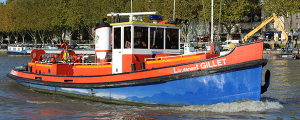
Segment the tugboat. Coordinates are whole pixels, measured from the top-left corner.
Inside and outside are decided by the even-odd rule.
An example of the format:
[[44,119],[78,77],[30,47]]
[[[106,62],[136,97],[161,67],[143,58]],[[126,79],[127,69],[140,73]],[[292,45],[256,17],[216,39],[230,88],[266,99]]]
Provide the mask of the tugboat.
[[[95,63],[86,62],[90,55],[78,55],[73,51],[68,49],[66,44],[61,45],[65,49],[59,54],[48,54],[42,50],[33,50],[31,53],[32,60],[26,65],[14,68],[7,76],[17,82],[34,90],[49,93],[58,94],[110,103],[133,105],[164,105],[171,106],[194,105],[209,105],[223,102],[224,103],[245,99],[260,100],[261,94],[265,92],[269,85],[270,71],[266,72],[265,84],[261,87],[262,81],[262,68],[267,64],[267,60],[263,58],[263,41],[250,42],[241,44],[237,46],[229,53],[223,56],[219,54],[214,54],[212,44],[211,51],[206,53],[192,52],[182,54],[180,51],[180,24],[180,20],[176,21],[163,21],[157,12],[141,12],[137,13],[122,13],[108,14],[108,16],[118,15],[116,19],[117,23],[108,24],[103,21],[95,30]],[[155,23],[134,22],[133,15],[149,15]],[[129,15],[129,22],[122,22],[124,19],[117,18],[124,15]]]

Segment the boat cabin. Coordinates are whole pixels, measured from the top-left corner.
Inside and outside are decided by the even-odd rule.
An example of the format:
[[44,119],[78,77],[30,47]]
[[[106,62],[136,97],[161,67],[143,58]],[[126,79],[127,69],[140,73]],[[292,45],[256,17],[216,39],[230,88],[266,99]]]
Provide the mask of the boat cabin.
[[[90,56],[86,55],[81,55],[75,54],[75,52],[67,49],[68,47],[65,43],[60,46],[65,49],[58,55],[44,53],[45,51],[36,49],[31,52],[32,61],[28,63],[28,71],[34,73],[39,74],[62,75],[75,76],[98,75],[103,75],[116,74],[135,71],[137,70],[150,69],[183,64],[211,58],[218,56],[220,54],[200,53],[180,54],[180,25],[160,23],[153,19],[154,23],[148,23],[132,21],[130,17],[129,22],[105,23],[104,21],[95,28],[95,63],[88,63],[87,60]],[[146,12],[147,13],[132,13],[120,14],[123,15],[129,15],[132,17],[133,14],[154,14]],[[56,60],[60,56],[60,61]]]
[[[145,62],[145,58],[155,58],[155,55],[163,53],[172,54],[180,54],[180,31],[178,26],[171,24],[159,24],[153,23],[131,22],[124,22],[122,23],[115,23],[111,24],[112,28],[112,55],[113,73],[119,73],[132,71],[132,69],[139,70],[141,69],[141,62]],[[135,65],[135,69],[130,65]]]

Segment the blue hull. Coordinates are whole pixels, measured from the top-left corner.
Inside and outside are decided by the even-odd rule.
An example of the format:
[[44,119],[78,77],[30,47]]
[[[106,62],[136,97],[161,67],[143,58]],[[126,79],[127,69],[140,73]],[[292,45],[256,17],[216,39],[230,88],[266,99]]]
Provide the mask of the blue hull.
[[119,87],[90,89],[74,88],[68,88],[47,86],[28,83],[16,80],[19,83],[30,87],[62,93],[67,93],[76,94],[101,98],[108,100],[137,103],[148,104],[180,105],[209,105],[224,102],[224,103],[242,99],[260,100],[261,90],[262,69],[262,65],[250,67],[223,72],[207,75],[177,80],[156,84]]

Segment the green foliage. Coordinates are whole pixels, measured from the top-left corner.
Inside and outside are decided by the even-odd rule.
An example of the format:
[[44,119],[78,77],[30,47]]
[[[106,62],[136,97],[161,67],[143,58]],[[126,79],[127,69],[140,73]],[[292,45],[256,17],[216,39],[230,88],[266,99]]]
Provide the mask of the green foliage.
[[287,14],[293,15],[294,13],[299,12],[300,12],[300,2],[297,0],[264,0],[263,4],[262,6],[264,11],[266,12],[267,16],[273,15],[271,14],[274,13],[278,16],[285,16]]
[[[293,19],[287,19],[288,17],[300,12],[300,2],[297,0],[264,0],[263,5],[263,9],[266,13],[265,17],[266,16],[270,16],[274,13],[279,17],[283,17],[285,20],[281,22],[284,24],[284,28],[286,32],[293,33],[293,29],[295,29],[297,28],[293,28],[292,23],[293,25]],[[291,35],[291,39],[293,39],[293,35]]]
[[[86,28],[94,27],[94,23],[99,23],[103,18],[107,18],[109,22],[114,22],[106,15],[112,12],[116,13],[131,12],[131,0],[7,0],[5,5],[0,2],[0,10],[1,14],[0,19],[0,32],[22,32],[26,31],[35,32],[47,31],[53,33],[60,33],[56,31],[69,30],[74,31]],[[218,23],[220,19],[222,25],[232,24],[244,19],[244,15],[254,8],[260,7],[259,0],[214,0],[214,24]],[[176,10],[175,18],[188,19],[199,18],[199,22],[210,21],[211,17],[211,0],[176,0],[175,12]],[[132,12],[141,12],[158,11],[164,20],[168,19],[173,20],[174,0],[133,0],[132,5]],[[292,0],[263,0],[265,1],[263,5],[264,9],[269,13],[274,12],[279,15],[282,15],[288,12],[291,14],[299,11],[299,2]],[[143,16],[146,22],[151,22],[146,18],[149,16]],[[221,4],[221,17],[219,19],[220,11],[220,2]]]

